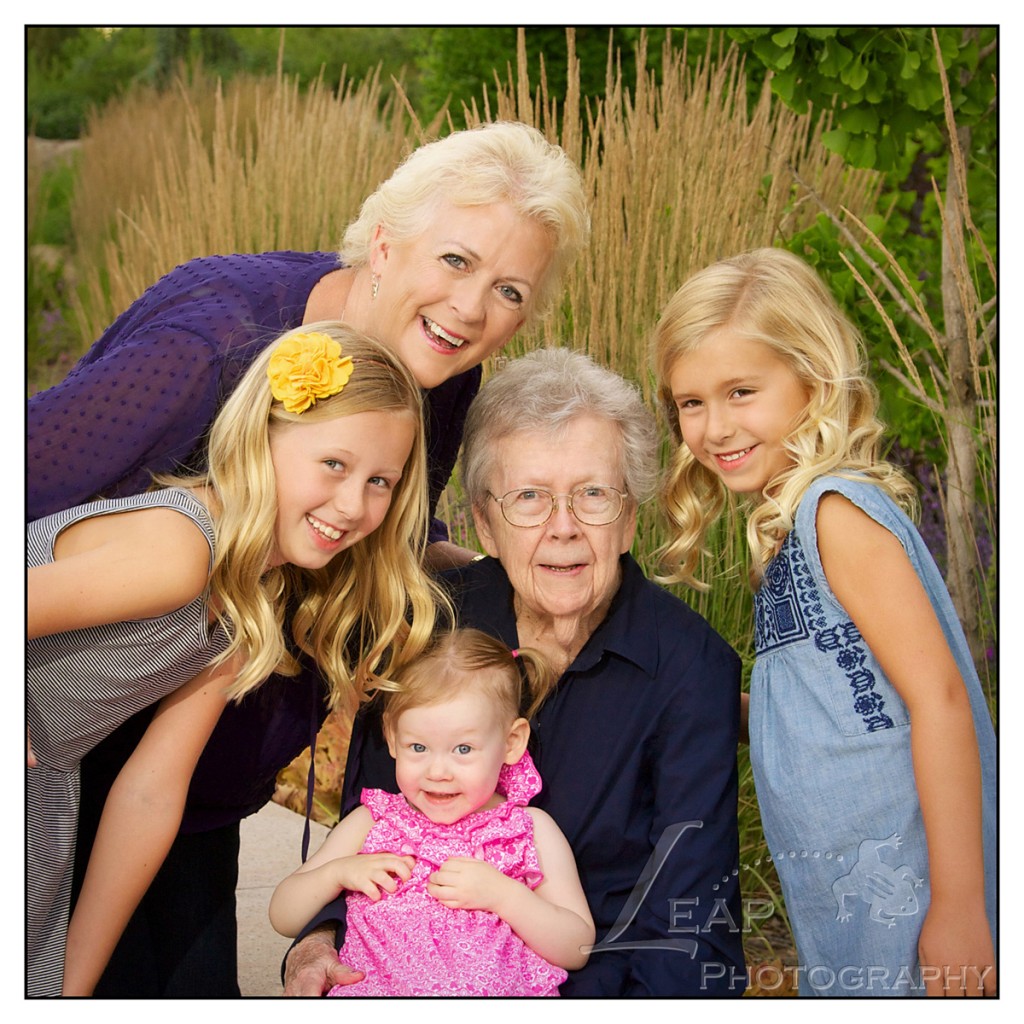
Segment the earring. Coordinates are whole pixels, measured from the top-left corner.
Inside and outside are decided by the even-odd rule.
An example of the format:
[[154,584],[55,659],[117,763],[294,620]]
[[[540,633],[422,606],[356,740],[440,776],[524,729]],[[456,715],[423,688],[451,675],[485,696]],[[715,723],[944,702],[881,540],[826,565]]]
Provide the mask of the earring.
[[372,274],[371,295],[371,300],[375,300],[378,294],[380,282],[380,277],[377,273]]

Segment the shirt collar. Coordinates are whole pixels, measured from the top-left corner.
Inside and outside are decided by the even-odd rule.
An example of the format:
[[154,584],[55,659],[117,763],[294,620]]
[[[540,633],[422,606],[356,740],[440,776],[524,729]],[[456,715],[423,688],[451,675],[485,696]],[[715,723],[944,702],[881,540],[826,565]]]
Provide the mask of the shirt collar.
[[[605,619],[596,629],[570,667],[569,672],[584,672],[597,665],[607,652],[627,659],[652,678],[656,675],[659,660],[654,587],[629,553],[620,556],[621,582]],[[496,559],[488,558],[442,575],[455,590],[454,597],[462,625],[481,629],[500,639],[510,647],[519,646],[513,602],[513,593],[504,569]]]
[[596,629],[570,668],[574,671],[585,671],[597,665],[607,651],[630,661],[650,677],[656,676],[659,658],[653,585],[647,580],[640,567],[629,553],[620,556],[621,583],[604,620]]

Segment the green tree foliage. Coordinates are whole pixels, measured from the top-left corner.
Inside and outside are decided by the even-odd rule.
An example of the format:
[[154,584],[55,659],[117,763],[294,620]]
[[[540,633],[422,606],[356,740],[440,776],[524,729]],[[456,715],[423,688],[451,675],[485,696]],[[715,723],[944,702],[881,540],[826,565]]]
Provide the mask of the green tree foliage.
[[76,138],[81,133],[88,110],[127,90],[145,70],[152,58],[153,46],[151,30],[140,28],[110,31],[93,28],[45,26],[26,28],[27,125],[29,132],[45,138],[58,139]]
[[[493,97],[495,72],[507,81],[507,68],[515,66],[517,28],[513,26],[462,27],[450,26],[426,30],[416,36],[416,63],[420,80],[413,97],[417,107],[426,111],[435,111],[450,99],[453,118],[459,113],[461,104],[475,99],[481,105],[485,88]],[[641,30],[634,27],[580,26],[575,29],[575,46],[580,65],[580,89],[583,96],[601,96],[605,92],[607,63],[610,42],[629,57]],[[567,84],[567,45],[565,28],[561,26],[533,26],[524,33],[532,80],[539,81],[539,63],[543,60],[549,95],[564,98]],[[635,67],[630,59],[623,62],[624,84],[632,90],[635,81]]]
[[[753,61],[772,73],[772,91],[791,108],[803,112],[810,106],[833,114],[833,128],[822,135],[825,144],[854,166],[879,169],[887,173],[887,190],[881,213],[869,226],[910,272],[913,284],[931,317],[941,325],[941,214],[932,189],[933,178],[943,188],[949,175],[949,143],[945,131],[942,86],[930,27],[866,27],[839,28],[733,28],[727,33]],[[996,246],[996,161],[997,123],[994,115],[997,29],[966,30],[957,26],[936,30],[957,124],[971,129],[971,146],[967,156],[968,187],[974,219],[993,254]],[[865,334],[874,361],[893,358],[890,334],[839,255],[850,251],[833,222],[823,215],[815,226],[790,241],[788,246],[818,266]],[[894,380],[881,380],[884,412],[903,445],[927,451],[938,462],[944,460],[927,411],[912,400]],[[914,330],[904,313],[896,307],[887,310],[904,337],[913,337]],[[867,247],[873,258],[882,259],[878,248]]]
[[[802,113],[811,102],[817,108],[835,106],[836,125],[825,138],[825,144],[856,166],[891,171],[901,166],[909,143],[921,141],[943,124],[943,95],[937,69],[937,56],[929,27],[903,27],[801,28],[734,28],[728,33],[773,72],[772,89],[786,104]],[[992,27],[973,34],[952,26],[937,30],[944,67],[961,71],[950,82],[952,104],[958,123],[976,125],[986,120],[994,95],[994,56],[988,48],[997,31]]]
[[[201,65],[205,72],[227,81],[238,72],[272,76],[279,69],[307,84],[323,73],[328,85],[336,84],[344,67],[349,80],[359,81],[380,68],[384,79],[397,78],[421,120],[428,123],[447,100],[455,123],[461,124],[462,103],[482,103],[485,90],[493,99],[496,73],[507,79],[508,66],[515,63],[517,29],[513,26],[439,27],[343,26],[184,26],[178,25],[104,29],[77,27],[43,27],[28,30],[29,120],[37,134],[55,138],[77,137],[83,126],[85,114],[91,105],[99,106],[137,81],[167,88],[176,73]],[[599,97],[604,94],[610,44],[622,56],[623,87],[633,90],[636,70],[631,54],[642,29],[638,27],[583,26],[576,28],[576,51],[580,64],[580,86],[583,96]],[[565,96],[567,67],[566,31],[563,26],[533,26],[526,31],[528,61],[537,82],[542,58],[550,96]],[[689,30],[691,52],[702,52],[709,29]],[[658,47],[651,47],[648,63],[652,68],[659,59]]]
[[242,48],[235,39],[230,29],[220,26],[189,27],[189,26],[156,26],[152,30],[155,46],[152,60],[146,71],[146,77],[161,87],[169,86],[180,69],[188,66],[198,60],[208,72],[229,76],[241,66],[243,57]]
[[46,138],[74,138],[80,136],[88,110],[126,92],[136,81],[167,88],[180,70],[190,71],[198,66],[226,82],[240,72],[272,76],[279,69],[309,84],[323,71],[327,84],[336,86],[344,66],[349,80],[361,80],[381,66],[384,76],[414,82],[419,73],[414,63],[422,48],[420,38],[433,30],[412,28],[299,26],[291,27],[149,26],[103,29],[91,27],[47,26],[26,29],[28,131]]
[[282,71],[308,83],[322,73],[326,84],[336,86],[345,67],[348,80],[358,81],[367,77],[379,66],[386,82],[391,76],[407,83],[416,77],[414,62],[417,51],[417,37],[428,30],[385,26],[355,27],[312,26],[272,27],[233,27],[230,32],[242,50],[244,69],[252,74],[272,74],[276,72],[280,55]]

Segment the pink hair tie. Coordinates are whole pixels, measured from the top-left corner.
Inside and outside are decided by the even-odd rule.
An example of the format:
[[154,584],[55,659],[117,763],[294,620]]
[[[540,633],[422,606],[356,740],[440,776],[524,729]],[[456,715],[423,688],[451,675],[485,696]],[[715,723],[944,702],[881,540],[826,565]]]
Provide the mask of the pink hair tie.
[[514,659],[519,657],[519,649],[515,649],[511,650],[511,655]]

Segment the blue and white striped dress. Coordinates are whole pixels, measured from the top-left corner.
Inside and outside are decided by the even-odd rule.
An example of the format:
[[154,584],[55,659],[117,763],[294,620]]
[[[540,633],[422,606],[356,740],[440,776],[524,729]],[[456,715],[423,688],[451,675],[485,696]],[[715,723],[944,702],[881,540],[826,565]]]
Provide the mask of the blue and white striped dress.
[[[27,644],[27,718],[38,766],[27,770],[26,797],[27,843],[27,992],[29,996],[60,996],[79,803],[79,762],[88,751],[134,713],[155,702],[195,676],[228,644],[222,629],[209,627],[207,592],[189,604],[167,615],[76,630],[34,639]],[[214,537],[212,520],[206,507],[187,490],[172,488],[124,498],[92,502],[30,523],[27,532],[27,563],[29,567],[52,563],[56,537],[71,524],[95,516],[154,507],[172,508],[189,517],[201,529],[210,546],[212,564]]]

